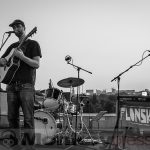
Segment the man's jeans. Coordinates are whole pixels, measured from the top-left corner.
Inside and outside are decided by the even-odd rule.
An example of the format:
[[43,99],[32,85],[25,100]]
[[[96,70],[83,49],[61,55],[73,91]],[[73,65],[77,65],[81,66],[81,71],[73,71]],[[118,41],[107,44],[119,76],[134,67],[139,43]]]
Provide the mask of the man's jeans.
[[[35,138],[34,123],[34,96],[35,92],[34,87],[32,84],[27,83],[25,84],[15,83],[7,86],[7,95],[8,111],[8,115],[9,127],[12,128],[17,131],[18,130],[19,132],[20,124],[20,117],[19,110],[20,106],[21,106],[24,117],[24,128],[23,133],[24,135],[22,140],[22,144],[26,144],[33,145],[34,143]],[[20,143],[20,139],[18,139],[19,141]]]

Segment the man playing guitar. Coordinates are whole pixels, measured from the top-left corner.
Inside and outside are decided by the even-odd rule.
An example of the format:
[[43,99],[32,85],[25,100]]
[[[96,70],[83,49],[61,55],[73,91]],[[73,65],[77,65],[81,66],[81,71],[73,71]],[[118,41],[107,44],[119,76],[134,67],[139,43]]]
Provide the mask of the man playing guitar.
[[[16,42],[11,44],[4,53],[0,59],[0,66],[4,68],[8,67],[8,73],[9,79],[11,76],[11,81],[8,81],[8,76],[7,79],[4,83],[7,84],[6,90],[7,90],[8,115],[9,127],[16,130],[17,131],[19,131],[19,109],[21,106],[24,117],[24,135],[22,139],[21,143],[25,145],[27,144],[32,146],[34,143],[35,138],[34,125],[34,102],[35,88],[34,90],[36,75],[36,69],[38,69],[40,65],[41,51],[39,44],[36,40],[27,39],[25,31],[26,28],[24,22],[21,20],[17,19],[12,22],[9,26],[12,27],[15,34],[18,38],[20,40]],[[15,68],[9,68],[12,61],[14,63],[11,67],[15,64],[20,64],[16,67],[15,73],[13,72]],[[8,61],[7,57],[11,52],[12,54]],[[19,141],[20,143],[20,139],[18,139]]]

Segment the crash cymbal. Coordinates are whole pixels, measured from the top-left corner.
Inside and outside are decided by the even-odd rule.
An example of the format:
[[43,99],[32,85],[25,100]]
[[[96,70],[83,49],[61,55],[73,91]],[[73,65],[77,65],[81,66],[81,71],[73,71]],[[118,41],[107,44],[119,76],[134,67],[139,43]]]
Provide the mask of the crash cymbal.
[[59,81],[57,84],[58,86],[66,88],[75,87],[82,85],[84,82],[84,80],[80,78],[79,79],[74,77],[70,77]]

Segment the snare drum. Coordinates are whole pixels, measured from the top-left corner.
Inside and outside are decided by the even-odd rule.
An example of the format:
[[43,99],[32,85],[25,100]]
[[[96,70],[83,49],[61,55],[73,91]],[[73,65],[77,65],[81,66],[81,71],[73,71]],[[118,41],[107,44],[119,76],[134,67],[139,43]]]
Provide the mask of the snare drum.
[[46,92],[46,99],[45,99],[43,104],[45,108],[47,108],[51,111],[56,111],[54,110],[58,109],[59,105],[59,100],[61,99],[62,93],[59,89],[55,88],[51,88],[53,89],[47,89]]
[[47,144],[51,142],[52,142],[52,141],[56,134],[57,130],[57,125],[55,120],[53,116],[49,113],[45,111],[44,112],[41,108],[41,110],[36,110],[34,115],[35,129],[35,144],[39,144],[42,145]]

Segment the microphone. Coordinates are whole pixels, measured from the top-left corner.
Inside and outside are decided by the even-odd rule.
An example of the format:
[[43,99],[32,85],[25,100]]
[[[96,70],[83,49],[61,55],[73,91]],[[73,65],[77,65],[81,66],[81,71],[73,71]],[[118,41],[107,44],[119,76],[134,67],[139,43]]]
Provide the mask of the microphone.
[[8,34],[15,33],[14,31],[6,31],[8,32],[4,32]]
[[70,57],[72,56],[67,55],[65,58],[66,61],[69,62],[70,62],[72,58]]

